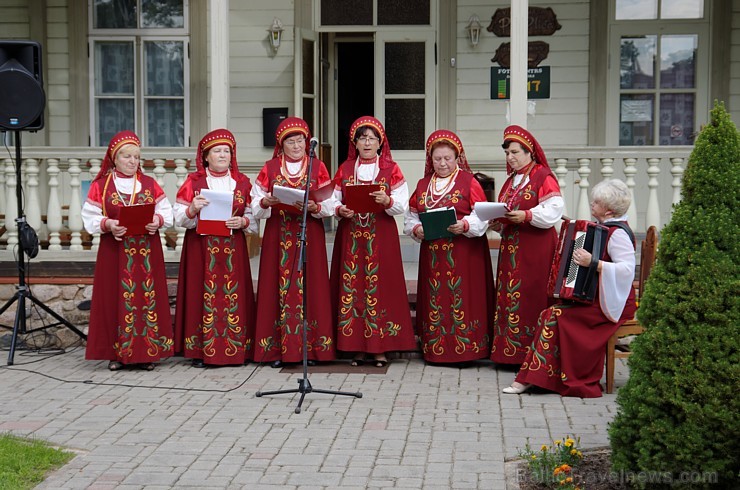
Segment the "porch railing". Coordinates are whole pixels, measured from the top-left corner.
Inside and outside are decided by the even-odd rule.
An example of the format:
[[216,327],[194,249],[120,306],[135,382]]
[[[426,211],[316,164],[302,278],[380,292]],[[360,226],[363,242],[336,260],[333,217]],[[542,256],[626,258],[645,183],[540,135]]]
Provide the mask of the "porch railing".
[[[614,177],[623,179],[634,195],[629,213],[633,226],[639,234],[653,224],[659,228],[669,221],[673,205],[679,201],[682,176],[692,147],[556,147],[547,149],[549,162],[560,183],[566,202],[566,215],[580,219],[590,218],[588,194],[592,185],[604,178]],[[43,245],[39,260],[69,259],[72,251],[75,260],[94,260],[100,235],[88,235],[83,228],[80,210],[89,183],[99,170],[104,149],[84,147],[37,147],[23,149],[22,176],[24,211],[30,225],[36,230]],[[147,156],[155,156],[144,163],[144,172],[156,179],[172,202],[190,170],[189,160],[196,151],[192,148],[147,148]],[[17,214],[16,189],[18,185],[14,161],[10,156],[0,161],[0,259],[9,259],[15,251],[18,239],[15,221]],[[178,258],[185,230],[177,226],[160,232],[168,260]],[[494,175],[498,188],[505,178],[505,165],[500,155],[495,163],[470,161],[473,168]],[[239,166],[253,179],[264,162]]]

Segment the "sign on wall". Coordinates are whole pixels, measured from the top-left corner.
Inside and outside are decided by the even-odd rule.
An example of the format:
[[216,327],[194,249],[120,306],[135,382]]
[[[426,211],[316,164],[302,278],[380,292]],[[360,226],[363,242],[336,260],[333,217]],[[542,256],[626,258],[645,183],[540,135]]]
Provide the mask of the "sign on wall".
[[[527,84],[527,99],[546,99],[550,98],[550,66],[531,68],[527,70],[528,81]],[[510,68],[491,67],[491,99],[510,99]]]

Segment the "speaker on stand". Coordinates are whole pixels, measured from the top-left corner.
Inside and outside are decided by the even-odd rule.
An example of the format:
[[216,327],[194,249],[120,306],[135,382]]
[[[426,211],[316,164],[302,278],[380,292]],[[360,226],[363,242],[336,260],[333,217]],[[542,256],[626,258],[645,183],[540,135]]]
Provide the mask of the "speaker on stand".
[[[83,339],[86,339],[86,335],[32,295],[25,279],[24,254],[31,258],[35,257],[38,252],[38,241],[35,231],[27,222],[23,211],[22,186],[21,131],[36,131],[44,127],[43,114],[45,106],[45,94],[43,88],[41,54],[41,46],[38,42],[25,40],[0,40],[0,129],[13,131],[15,140],[16,199],[17,209],[16,223],[19,237],[20,251],[17,255],[18,281],[16,294],[0,309],[0,315],[6,311],[14,302],[18,302],[9,352],[8,365],[13,365],[18,334],[28,334],[26,326],[26,303],[27,299],[45,311],[58,322],[45,326],[38,330],[64,325]],[[11,328],[1,324],[2,328]]]

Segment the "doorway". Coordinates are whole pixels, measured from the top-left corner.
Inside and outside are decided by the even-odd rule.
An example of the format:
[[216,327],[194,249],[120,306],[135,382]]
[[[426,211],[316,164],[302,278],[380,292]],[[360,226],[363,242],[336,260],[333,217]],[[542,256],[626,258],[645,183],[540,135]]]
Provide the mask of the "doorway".
[[337,119],[335,139],[337,150],[335,159],[337,167],[346,159],[349,147],[349,130],[353,122],[358,118],[364,115],[374,115],[375,109],[375,88],[374,84],[375,72],[375,66],[374,41],[339,41],[335,42],[336,50],[336,97]]

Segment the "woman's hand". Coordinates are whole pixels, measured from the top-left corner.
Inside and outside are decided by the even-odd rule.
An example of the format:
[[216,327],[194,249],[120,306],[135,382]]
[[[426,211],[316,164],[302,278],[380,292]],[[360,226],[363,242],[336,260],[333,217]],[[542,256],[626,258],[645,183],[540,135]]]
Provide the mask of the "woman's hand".
[[158,217],[155,215],[152,222],[145,225],[145,228],[147,232],[151,235],[156,233],[160,226],[160,222]]
[[338,213],[340,217],[347,218],[352,218],[355,214],[353,210],[344,205],[340,205],[338,209]]
[[[308,204],[307,207],[308,213],[316,213],[318,210],[318,205],[312,200],[308,200]],[[301,201],[295,201],[294,205],[299,211],[303,211],[303,202]]]
[[488,220],[488,225],[490,229],[500,234],[503,230],[503,225],[498,219]]
[[573,259],[576,264],[583,267],[589,267],[591,263],[592,258],[592,254],[585,250],[586,249],[580,248],[582,249],[576,249],[573,254]]
[[264,197],[263,197],[260,202],[261,207],[262,207],[266,209],[276,205],[280,203],[279,199],[273,196],[269,195]]
[[424,231],[422,226],[419,226],[415,228],[413,232],[414,236],[421,240],[424,240]]
[[459,235],[464,233],[465,229],[464,221],[462,220],[458,220],[455,224],[451,225],[447,228],[447,231],[456,235]]
[[373,192],[369,194],[374,197],[375,202],[382,205],[385,209],[390,206],[391,198],[387,195],[385,191],[380,190]]
[[196,195],[193,199],[189,206],[189,215],[194,216],[199,213],[201,209],[209,204],[209,202],[204,196],[200,195]]
[[127,230],[127,228],[119,225],[119,221],[114,219],[109,219],[106,224],[114,238],[119,241],[121,241]]
[[509,211],[503,216],[511,222],[515,224],[519,224],[524,222],[526,218],[526,214],[525,211]]
[[228,219],[227,219],[225,223],[227,228],[232,229],[240,229],[243,227],[245,219],[240,216],[233,216]]

